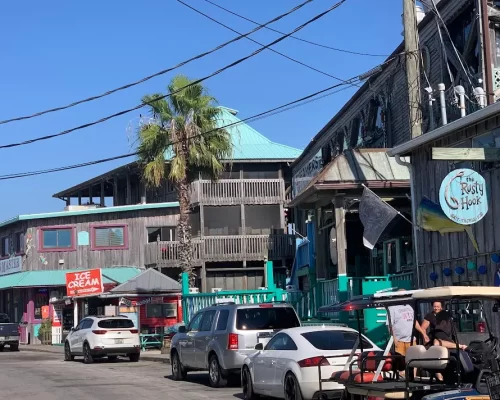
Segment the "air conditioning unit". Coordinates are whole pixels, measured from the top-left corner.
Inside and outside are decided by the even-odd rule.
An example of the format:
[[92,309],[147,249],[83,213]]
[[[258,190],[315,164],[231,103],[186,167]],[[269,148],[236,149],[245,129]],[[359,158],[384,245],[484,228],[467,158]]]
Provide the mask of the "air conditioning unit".
[[211,292],[214,293],[215,293],[219,292],[223,290],[222,288],[212,288]]

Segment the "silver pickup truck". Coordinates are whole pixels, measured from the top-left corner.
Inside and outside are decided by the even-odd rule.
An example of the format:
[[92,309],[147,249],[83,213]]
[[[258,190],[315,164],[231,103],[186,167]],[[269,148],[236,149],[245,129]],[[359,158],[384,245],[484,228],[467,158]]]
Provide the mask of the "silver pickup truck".
[[4,349],[5,345],[8,345],[11,351],[19,351],[19,343],[20,339],[19,324],[11,323],[9,318],[7,314],[0,313],[0,352]]

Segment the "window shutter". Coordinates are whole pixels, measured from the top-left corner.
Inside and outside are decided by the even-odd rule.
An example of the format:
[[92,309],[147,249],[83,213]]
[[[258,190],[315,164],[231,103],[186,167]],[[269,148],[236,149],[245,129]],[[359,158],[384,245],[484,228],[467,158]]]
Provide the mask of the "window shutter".
[[95,228],[95,247],[122,247],[125,245],[124,238],[124,227],[117,227],[113,228]]

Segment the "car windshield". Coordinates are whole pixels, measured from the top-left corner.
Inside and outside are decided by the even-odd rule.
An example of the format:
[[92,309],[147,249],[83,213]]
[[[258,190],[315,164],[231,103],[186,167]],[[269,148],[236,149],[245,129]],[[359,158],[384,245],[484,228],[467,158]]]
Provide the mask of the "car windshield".
[[280,307],[262,308],[254,308],[238,309],[237,312],[236,326],[238,330],[265,330],[286,329],[300,326],[300,323],[292,307]]
[[108,329],[115,329],[134,328],[134,324],[132,320],[128,319],[109,319],[105,320],[102,320],[98,322],[98,327]]
[[[303,337],[310,342],[312,346],[319,350],[351,350],[358,338],[358,334],[354,332],[349,332],[338,330],[322,330],[320,331],[313,331],[301,334]],[[362,338],[363,349],[368,349],[374,346],[364,338]],[[359,344],[357,348],[360,348]]]

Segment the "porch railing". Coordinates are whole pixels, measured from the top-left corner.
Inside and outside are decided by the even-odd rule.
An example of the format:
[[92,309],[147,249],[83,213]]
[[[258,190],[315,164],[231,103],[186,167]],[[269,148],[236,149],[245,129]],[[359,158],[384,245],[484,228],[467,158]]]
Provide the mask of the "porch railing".
[[[292,235],[281,234],[277,235],[249,235],[217,236],[206,236],[201,239],[193,240],[194,254],[193,260],[195,265],[205,261],[213,262],[216,261],[258,261],[266,259],[273,260],[291,258],[294,256],[295,248],[295,237]],[[179,242],[153,242],[145,245],[145,265],[151,265],[155,264],[159,267],[174,267],[178,265],[179,257]]]
[[233,205],[245,203],[256,204],[277,204],[283,202],[285,198],[284,187],[284,183],[282,179],[222,179],[215,182],[210,180],[200,180],[196,181],[191,184],[191,202],[195,204],[200,203],[208,205]]

